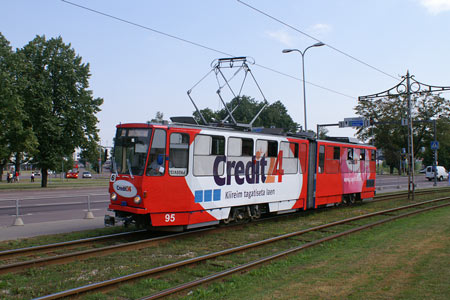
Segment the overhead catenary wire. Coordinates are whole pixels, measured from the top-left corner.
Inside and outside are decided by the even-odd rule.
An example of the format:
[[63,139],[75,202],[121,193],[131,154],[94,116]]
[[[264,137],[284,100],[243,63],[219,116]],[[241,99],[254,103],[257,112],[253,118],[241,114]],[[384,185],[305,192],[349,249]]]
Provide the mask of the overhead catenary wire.
[[[234,57],[235,55],[200,44],[162,31],[152,28],[121,18],[99,11],[70,1],[64,0],[60,0],[63,2],[94,13],[137,27],[177,40],[185,43],[224,55],[231,57]],[[334,90],[329,88],[324,87],[307,81],[304,82],[307,83],[318,88],[352,99],[357,99],[357,97],[348,95]],[[262,68],[290,78],[299,81],[303,81],[302,79],[285,73],[263,65],[254,63],[255,65]]]
[[291,25],[267,13],[262,11],[259,9],[252,6],[241,0],[236,1],[263,15],[267,16],[267,17],[272,19],[279,23],[280,23],[290,28],[295,31],[300,33],[318,42],[321,42],[331,49],[336,51],[345,56],[362,64],[383,74],[396,80],[399,80],[399,78],[390,74],[363,61],[355,57],[324,42],[311,35],[306,33]]

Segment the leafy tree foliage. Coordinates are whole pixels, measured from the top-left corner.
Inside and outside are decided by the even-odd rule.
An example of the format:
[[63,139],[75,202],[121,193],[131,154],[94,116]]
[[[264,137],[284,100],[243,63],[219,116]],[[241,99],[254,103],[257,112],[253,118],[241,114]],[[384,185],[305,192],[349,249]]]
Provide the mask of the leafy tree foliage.
[[20,55],[12,51],[6,38],[0,32],[0,129],[0,182],[1,180],[4,166],[10,161],[12,155],[15,159],[16,170],[20,170],[20,163],[24,152],[31,154],[35,152],[37,141],[34,135],[30,121],[24,110],[24,100],[20,93],[26,83],[22,75],[24,68]]
[[[439,141],[439,147],[438,151],[437,160],[438,165],[445,166],[449,171],[450,167],[450,118],[440,117],[436,122],[436,140]],[[434,161],[434,152],[430,146],[432,141],[434,141],[434,135],[429,134],[424,140],[425,148],[425,152],[420,155],[423,157],[423,164],[426,166],[433,165]],[[430,124],[431,129],[432,125]]]
[[[279,100],[270,105],[266,102],[259,102],[252,98],[247,96],[235,97],[231,102],[227,103],[228,108],[231,112],[235,108],[237,109],[232,113],[237,123],[249,124],[265,104],[267,105],[253,124],[253,127],[263,127],[268,128],[273,127],[278,128],[282,128],[287,132],[297,132],[298,124],[294,122],[289,115],[285,106]],[[220,123],[228,117],[228,113],[225,108],[214,112],[209,107],[200,111],[208,123]],[[201,119],[197,112],[194,112],[194,118],[200,123],[202,123]],[[231,123],[231,118],[227,118],[226,122]]]
[[329,131],[328,129],[324,127],[320,127],[319,130],[319,134],[318,138],[321,139],[327,139]]
[[149,121],[152,123],[161,123],[164,119],[164,114],[162,112],[158,111],[158,113],[157,111],[154,118]]
[[[398,168],[401,157],[401,150],[408,147],[408,126],[401,126],[401,118],[407,118],[407,114],[408,110],[406,97],[392,97],[373,100],[360,101],[354,110],[362,117],[373,120],[376,126],[358,129],[357,135],[360,139],[374,143],[377,148],[382,149],[387,165],[389,165],[391,173],[393,173],[394,168]],[[448,119],[450,115],[450,102],[444,98],[434,95],[427,94],[423,95],[415,95],[411,96],[412,113],[413,124],[414,152],[416,158],[423,158],[425,162],[430,161],[430,152],[421,153],[419,150],[423,147],[430,148],[430,141],[433,140],[433,127],[432,123],[427,121],[434,119],[438,119],[438,126],[437,131],[445,136],[450,134],[448,123]],[[440,156],[444,162],[448,160],[443,152]]]
[[70,156],[78,146],[83,149],[95,148],[99,139],[96,125],[98,121],[95,114],[100,111],[100,106],[104,100],[100,98],[93,98],[92,91],[88,90],[89,64],[82,63],[82,58],[75,53],[70,44],[65,44],[61,37],[48,39],[43,36],[38,36],[17,52],[24,57],[25,68],[24,75],[28,85],[23,89],[23,96],[25,103],[24,110],[28,116],[33,127],[33,131],[38,141],[38,151],[34,156],[34,160],[42,168],[42,187],[47,186],[47,169],[56,169],[62,158]]

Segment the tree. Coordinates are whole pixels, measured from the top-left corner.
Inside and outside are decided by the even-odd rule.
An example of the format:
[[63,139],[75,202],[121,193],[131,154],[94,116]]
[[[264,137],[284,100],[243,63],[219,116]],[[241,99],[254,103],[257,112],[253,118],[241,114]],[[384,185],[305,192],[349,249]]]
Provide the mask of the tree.
[[31,153],[35,152],[37,141],[34,135],[30,121],[24,111],[24,100],[20,93],[26,83],[23,76],[23,61],[18,53],[13,52],[6,39],[0,32],[0,129],[0,181],[1,181],[4,167],[10,160],[11,156],[14,156],[16,170],[20,170],[20,163],[23,156],[23,152]]
[[328,135],[329,131],[328,129],[324,127],[320,127],[319,130],[318,139],[325,139],[328,137],[327,133]]
[[64,157],[69,157],[77,147],[84,149],[91,149],[96,146],[99,139],[96,125],[98,121],[95,114],[100,111],[100,106],[104,100],[100,98],[93,98],[92,91],[88,90],[89,64],[82,63],[82,59],[69,44],[65,44],[61,37],[46,40],[45,36],[38,36],[18,51],[23,56],[26,66],[24,74],[28,83],[27,87],[22,90],[25,103],[24,109],[30,119],[39,144],[38,151],[33,157],[34,161],[39,165],[42,171],[42,187],[47,187],[47,170],[55,169]]
[[[253,127],[264,127],[268,128],[273,127],[278,128],[282,128],[287,132],[297,132],[298,124],[294,122],[288,113],[286,108],[281,101],[277,101],[270,105],[266,102],[258,102],[253,98],[246,96],[241,96],[235,98],[226,105],[231,112],[235,108],[237,109],[233,112],[233,116],[237,122],[247,124],[251,122],[264,105],[267,105],[253,124]],[[225,108],[214,112],[210,108],[206,108],[200,111],[208,123],[220,123],[229,115]],[[194,112],[194,117],[199,123],[203,123],[197,112]],[[230,116],[227,120],[228,124],[232,122]]]
[[[437,135],[436,139],[439,143],[439,148],[437,151],[437,155],[438,165],[445,166],[449,171],[450,167],[450,118],[440,117],[436,122],[436,131]],[[432,141],[434,141],[434,136],[430,135],[425,138],[425,152],[421,154],[423,158],[423,163],[425,166],[434,165],[434,150],[431,150],[430,146]],[[432,127],[432,124],[429,125]]]
[[[390,173],[393,173],[394,168],[398,168],[401,154],[402,148],[408,149],[408,130],[407,126],[401,126],[401,120],[407,118],[407,100],[405,96],[399,97],[384,98],[371,101],[369,100],[360,101],[355,109],[358,115],[366,119],[369,119],[376,123],[374,127],[363,127],[358,130],[357,136],[362,140],[373,142],[377,148],[382,149],[388,166],[390,167]],[[450,111],[450,101],[439,96],[428,94],[422,95],[413,95],[411,100],[413,125],[414,151],[416,157],[423,158],[423,154],[418,151],[423,147],[430,147],[428,142],[432,139],[433,131],[433,126],[428,120],[448,118]],[[439,126],[438,131],[444,131],[444,122],[438,122]]]
[[150,122],[155,123],[161,123],[164,119],[164,114],[162,112],[158,111],[157,113],[156,111],[155,118],[151,119]]

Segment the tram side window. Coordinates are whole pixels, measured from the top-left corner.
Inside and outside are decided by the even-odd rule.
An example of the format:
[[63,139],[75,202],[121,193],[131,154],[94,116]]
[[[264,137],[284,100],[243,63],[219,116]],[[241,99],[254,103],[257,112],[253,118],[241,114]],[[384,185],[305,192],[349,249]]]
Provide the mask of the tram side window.
[[173,133],[170,135],[169,158],[169,175],[174,176],[186,176],[188,172],[189,150],[189,135],[184,133]]
[[150,152],[146,174],[148,176],[162,176],[165,172],[165,161],[166,135],[166,131],[162,129],[156,129],[154,133],[151,147]]
[[340,170],[344,173],[353,173],[355,168],[354,163],[355,165],[354,154],[354,149],[352,148],[345,148],[346,152],[347,150],[346,158],[346,162],[344,165],[342,170]]
[[358,169],[360,173],[366,173],[366,150],[364,149],[358,149],[359,151],[359,169]]
[[[269,160],[275,162],[276,159],[278,155],[278,142],[276,141],[264,140],[257,140],[256,143],[256,156],[261,158],[264,156],[266,160]],[[270,163],[269,163],[268,167],[264,168],[264,172],[267,176],[271,170]]]
[[268,141],[268,157],[277,157],[278,153],[278,145],[277,141]]
[[278,145],[277,141],[259,140],[257,140],[256,145],[256,150],[261,156],[272,157],[277,157],[278,153]]
[[365,149],[360,149],[360,161],[364,161],[366,160]]
[[326,147],[325,164],[325,173],[332,174],[336,174],[339,172],[340,152],[340,147],[328,146]]
[[370,155],[369,170],[370,173],[375,173],[376,171],[376,150],[368,150],[370,151]]
[[350,148],[347,148],[347,160],[352,161],[354,160],[354,149]]
[[[193,168],[195,176],[213,176],[214,162],[217,156],[224,156],[225,152],[225,138],[222,136],[197,135],[194,141],[194,157]],[[224,175],[225,163],[219,163],[217,170],[218,175]]]
[[283,165],[284,174],[296,174],[298,171],[298,157],[299,147],[298,143],[282,142],[280,144],[280,150],[283,151],[283,158],[282,167]]
[[333,155],[333,159],[336,160],[340,160],[340,147],[332,147],[334,148]]
[[325,146],[321,145],[319,148],[319,156],[318,169],[318,173],[324,173],[325,154]]
[[[252,161],[253,151],[253,139],[238,138],[234,137],[230,137],[228,140],[227,154],[229,160],[242,162],[244,167],[248,162]],[[235,167],[228,170],[227,169],[227,173],[231,175],[235,175],[237,169],[238,174],[244,175],[246,169],[239,167]],[[243,165],[240,162],[239,165]]]

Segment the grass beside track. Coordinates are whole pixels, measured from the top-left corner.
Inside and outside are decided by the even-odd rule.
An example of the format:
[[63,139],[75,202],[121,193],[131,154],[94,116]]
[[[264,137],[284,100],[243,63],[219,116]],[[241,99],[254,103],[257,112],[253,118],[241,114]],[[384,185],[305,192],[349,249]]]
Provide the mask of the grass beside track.
[[333,299],[447,299],[450,294],[450,216],[449,207],[395,221],[354,235],[341,238],[304,251],[247,273],[234,276],[229,279],[214,283],[208,287],[192,291],[182,299]]
[[[392,264],[389,274],[402,269],[410,262],[401,258],[410,252],[408,244],[409,240],[416,244],[431,242],[436,243],[439,239],[428,240],[430,236],[438,235],[442,241],[437,248],[427,254],[430,262],[421,262],[425,267],[417,269],[420,273],[431,264],[436,264],[434,257],[441,252],[446,254],[432,271],[437,272],[439,267],[448,265],[449,241],[449,208],[421,215],[409,218],[405,220],[420,220],[413,224],[405,225],[399,230],[387,229],[394,225],[386,225],[355,235],[356,239],[348,245],[345,241],[352,241],[353,237],[343,238],[337,241],[310,249],[299,254],[244,274],[213,284],[209,288],[194,290],[188,299],[288,299],[303,298],[318,299],[327,298],[326,293],[328,288],[329,298],[352,298],[355,292],[355,298],[363,298],[365,292],[375,293],[373,298],[393,298],[388,294],[382,294],[387,285],[391,284],[384,273],[376,269],[377,263],[386,261],[387,255],[397,254],[389,260]],[[214,234],[209,234],[181,239],[135,251],[129,251],[62,265],[36,268],[17,274],[8,274],[0,276],[0,299],[29,299],[67,289],[124,275],[211,252],[216,251],[273,236],[379,210],[413,203],[405,199],[375,202],[357,206],[306,212],[299,216],[263,223],[251,223],[238,230],[224,230]],[[107,294],[84,295],[81,299],[135,299],[167,287],[168,280],[173,284],[195,279],[200,276],[217,271],[205,265],[204,269],[196,268],[186,273],[178,272],[157,278],[148,278],[133,284],[127,284]],[[64,235],[47,236],[44,243],[41,238],[28,239],[14,243],[14,248],[64,240],[73,239]],[[231,266],[241,263],[247,254],[238,254],[218,260],[214,266]],[[427,281],[428,275],[421,273],[425,284],[429,284],[428,289],[435,290],[437,295],[443,290],[439,285],[435,287],[433,282]],[[350,292],[333,293],[333,289],[351,285]],[[300,291],[322,290],[322,294],[295,294]],[[437,197],[437,195],[428,195],[424,197],[417,197],[416,202]],[[444,287],[448,286],[448,272],[439,280],[445,280]],[[13,245],[7,243],[0,243],[0,247],[9,248]],[[428,228],[427,234],[417,234]],[[380,290],[370,288],[375,283]],[[364,275],[371,266],[372,273]],[[92,237],[92,231],[83,233]],[[364,263],[366,257],[372,264]],[[448,191],[440,196],[449,195]],[[392,224],[404,224],[399,221]],[[384,286],[377,281],[384,281]],[[77,238],[83,237],[81,232]],[[329,274],[318,278],[322,274]]]

